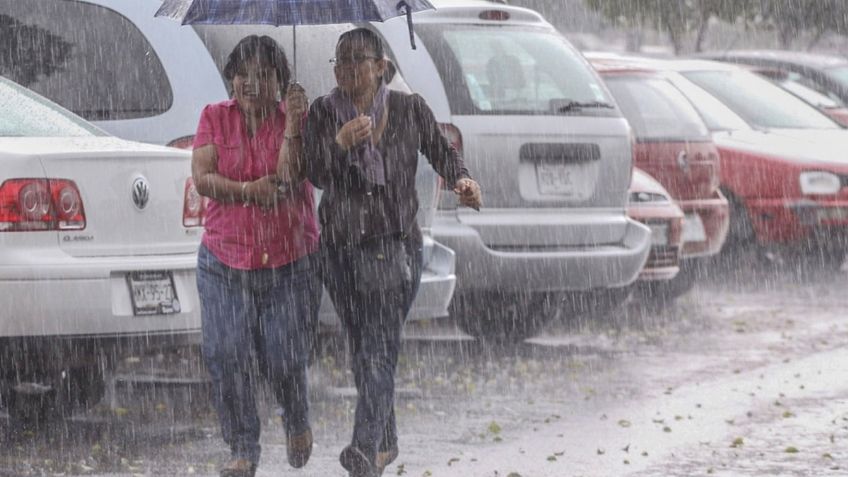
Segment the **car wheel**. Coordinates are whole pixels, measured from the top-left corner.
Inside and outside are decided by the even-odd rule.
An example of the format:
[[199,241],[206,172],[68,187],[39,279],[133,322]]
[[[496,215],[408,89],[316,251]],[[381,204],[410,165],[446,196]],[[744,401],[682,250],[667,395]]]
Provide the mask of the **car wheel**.
[[100,367],[95,365],[87,365],[70,368],[57,372],[50,378],[36,381],[13,383],[7,387],[6,398],[8,412],[13,428],[20,430],[36,428],[46,423],[68,417],[75,411],[88,409],[99,403],[105,393],[105,382]]
[[677,298],[687,293],[693,289],[698,275],[696,270],[690,267],[681,266],[679,273],[672,280],[664,280],[645,282],[639,284],[639,297],[643,302],[662,307],[668,306],[674,303]]
[[749,214],[743,203],[731,193],[724,191],[730,206],[730,221],[728,233],[725,243],[725,247],[740,249],[755,242],[756,236]]
[[451,315],[462,330],[471,335],[491,343],[502,344],[515,344],[535,335],[559,313],[561,301],[556,294],[510,294],[502,295],[489,294],[481,296],[469,297],[455,297],[451,304]]

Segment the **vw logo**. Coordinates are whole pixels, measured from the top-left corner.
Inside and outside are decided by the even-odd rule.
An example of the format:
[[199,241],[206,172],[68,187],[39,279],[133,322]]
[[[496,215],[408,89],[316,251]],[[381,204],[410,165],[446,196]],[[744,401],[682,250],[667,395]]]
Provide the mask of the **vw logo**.
[[133,181],[132,188],[132,199],[134,204],[139,210],[143,210],[147,206],[150,196],[150,186],[147,180],[143,177],[138,177]]

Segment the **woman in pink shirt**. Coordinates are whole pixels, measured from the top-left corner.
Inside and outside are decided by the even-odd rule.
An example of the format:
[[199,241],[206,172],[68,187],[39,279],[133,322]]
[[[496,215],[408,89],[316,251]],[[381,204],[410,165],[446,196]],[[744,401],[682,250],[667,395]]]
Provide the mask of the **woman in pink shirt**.
[[282,409],[287,441],[287,455],[290,465],[301,468],[308,460],[313,445],[308,416],[306,371],[321,292],[314,255],[318,242],[318,228],[314,213],[313,188],[294,167],[283,167],[285,177],[276,176],[277,162],[287,163],[293,149],[300,148],[301,132],[307,101],[301,86],[289,86],[290,75],[286,55],[272,37],[251,35],[240,41],[229,57],[223,72],[231,87],[233,99],[207,106],[202,113],[194,143],[192,174],[199,194],[210,198],[198,260],[197,279],[202,309],[203,354],[212,379],[214,399],[224,440],[231,447],[231,459],[221,468],[221,477],[253,476],[260,457],[260,421],[257,414],[255,396],[259,371],[269,382]]

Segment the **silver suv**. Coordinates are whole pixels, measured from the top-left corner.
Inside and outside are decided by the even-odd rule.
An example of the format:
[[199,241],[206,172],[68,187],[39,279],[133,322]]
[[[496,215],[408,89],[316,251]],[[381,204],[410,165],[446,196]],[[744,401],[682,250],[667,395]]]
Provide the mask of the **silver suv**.
[[394,48],[397,64],[412,88],[426,97],[447,134],[462,151],[468,166],[484,190],[485,207],[479,212],[456,207],[454,199],[444,196],[434,223],[434,238],[456,251],[458,284],[452,307],[461,325],[475,334],[517,338],[530,334],[557,312],[573,310],[580,303],[599,303],[598,297],[618,301],[627,295],[625,287],[637,276],[649,250],[650,232],[624,215],[631,173],[632,147],[629,127],[604,85],[581,55],[535,11],[488,2],[455,0],[436,3],[437,9],[415,16],[420,49],[413,51],[403,39],[403,29],[392,23],[374,25]]

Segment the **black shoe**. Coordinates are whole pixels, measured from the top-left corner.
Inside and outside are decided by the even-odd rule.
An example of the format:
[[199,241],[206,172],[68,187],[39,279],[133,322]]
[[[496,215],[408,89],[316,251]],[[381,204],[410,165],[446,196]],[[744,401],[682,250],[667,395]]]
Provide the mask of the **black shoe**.
[[306,465],[311,455],[313,444],[313,438],[311,429],[308,429],[299,435],[287,436],[287,456],[289,464],[295,468],[300,468]]
[[382,473],[382,469],[378,469],[365,455],[359,448],[349,445],[342,450],[339,459],[341,464],[349,473],[349,477],[379,477]]
[[256,471],[257,465],[245,459],[232,459],[221,468],[219,473],[220,477],[254,477]]

